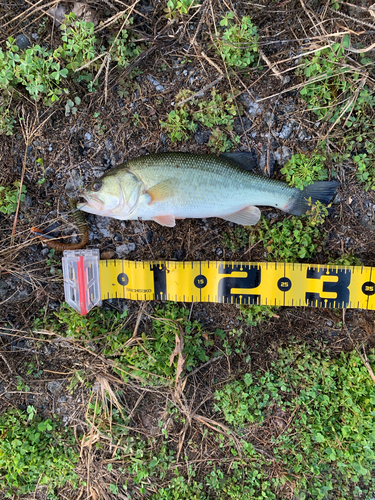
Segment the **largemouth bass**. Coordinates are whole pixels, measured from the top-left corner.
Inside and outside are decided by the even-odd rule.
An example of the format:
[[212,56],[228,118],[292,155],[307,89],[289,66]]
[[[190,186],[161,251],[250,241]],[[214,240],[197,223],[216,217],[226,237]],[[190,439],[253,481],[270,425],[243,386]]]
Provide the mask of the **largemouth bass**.
[[337,187],[337,182],[326,181],[316,182],[302,190],[289,187],[286,183],[270,179],[251,173],[243,168],[244,164],[253,162],[250,153],[235,153],[221,156],[172,152],[146,155],[128,161],[110,170],[81,193],[87,202],[78,205],[79,209],[89,213],[125,220],[133,220],[154,221],[164,226],[173,227],[176,219],[217,217],[243,225],[253,225],[258,222],[261,214],[258,205],[274,207],[293,215],[303,215],[309,208],[308,198],[313,204],[318,200],[325,204],[330,201]]

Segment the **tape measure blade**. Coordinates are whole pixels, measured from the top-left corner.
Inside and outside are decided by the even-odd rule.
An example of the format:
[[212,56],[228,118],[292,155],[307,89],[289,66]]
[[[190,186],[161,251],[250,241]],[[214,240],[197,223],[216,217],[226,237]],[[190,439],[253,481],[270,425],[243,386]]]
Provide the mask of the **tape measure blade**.
[[170,300],[188,302],[213,302],[235,304],[251,304],[285,306],[303,306],[337,308],[349,307],[375,310],[375,274],[371,267],[269,262],[242,262],[204,261],[200,262],[148,261],[138,262],[123,260],[100,261],[101,295],[102,299],[111,298],[124,298],[136,300]]

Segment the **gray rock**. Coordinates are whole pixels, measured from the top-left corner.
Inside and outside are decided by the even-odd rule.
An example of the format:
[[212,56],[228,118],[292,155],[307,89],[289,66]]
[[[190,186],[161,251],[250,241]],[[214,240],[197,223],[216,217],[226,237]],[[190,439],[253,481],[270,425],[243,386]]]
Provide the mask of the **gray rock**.
[[31,207],[33,203],[32,204],[32,199],[30,195],[26,194],[22,203],[24,207],[28,207],[27,208]]
[[147,74],[146,79],[155,86],[156,91],[160,92],[164,92],[165,90],[165,88],[154,78],[150,75],[148,75]]
[[295,109],[295,107],[294,102],[289,102],[289,103],[283,106],[284,110],[284,111],[286,114],[290,114],[294,113]]
[[27,298],[28,298],[29,294],[27,290],[25,289],[21,289],[23,290],[20,290],[15,293],[10,301],[12,302],[16,302],[21,301]]
[[333,201],[332,200],[332,204],[339,204],[341,201],[341,197],[340,193],[337,193]]
[[106,139],[105,142],[105,147],[107,150],[108,151],[113,151],[114,147],[113,141],[109,139]]
[[285,146],[280,146],[274,153],[274,157],[280,166],[284,166],[291,157],[292,153],[291,149]]
[[263,110],[262,106],[257,103],[256,98],[249,94],[243,94],[242,100],[244,101],[247,106],[247,110],[250,116],[253,117],[260,114]]
[[279,138],[284,140],[288,139],[291,135],[293,130],[293,128],[292,124],[288,123],[283,125],[281,130],[278,134],[278,136]]
[[86,141],[90,141],[92,137],[92,135],[90,133],[86,132],[84,136]]
[[0,301],[6,300],[6,299],[9,295],[9,287],[7,283],[3,280],[0,280]]
[[30,47],[31,47],[31,43],[27,36],[25,36],[24,34],[20,34],[16,36],[15,44],[18,46],[20,50],[24,50]]
[[270,128],[273,125],[275,117],[274,113],[270,112],[266,112],[264,117],[264,121]]
[[211,132],[204,130],[199,130],[195,133],[194,137],[195,141],[200,145],[207,144],[211,135]]
[[55,380],[57,381],[51,381],[47,384],[47,388],[51,394],[52,393],[54,395],[58,394],[61,391],[62,387],[62,382]]
[[311,138],[311,137],[307,132],[307,131],[303,129],[299,132],[298,136],[298,140],[302,141],[306,140],[310,140]]
[[238,134],[242,134],[246,131],[250,129],[252,126],[252,122],[246,117],[242,117],[242,123],[240,118],[236,118],[234,122],[234,131]]
[[135,250],[136,246],[134,243],[126,243],[122,245],[116,247],[116,253],[120,256],[126,255]]
[[108,228],[111,220],[109,217],[105,217],[97,216],[96,219],[96,226],[98,230],[101,234],[103,236],[106,238],[110,238],[112,236],[111,233]]

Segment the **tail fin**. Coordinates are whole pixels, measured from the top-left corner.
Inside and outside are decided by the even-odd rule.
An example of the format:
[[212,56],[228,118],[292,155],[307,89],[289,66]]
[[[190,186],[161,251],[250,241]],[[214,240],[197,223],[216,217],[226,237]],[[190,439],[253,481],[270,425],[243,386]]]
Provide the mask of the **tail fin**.
[[327,205],[332,199],[338,186],[338,183],[334,181],[317,181],[301,190],[296,190],[296,191],[287,207],[283,209],[288,213],[295,215],[304,215],[311,207],[309,200],[311,197],[311,205],[319,201],[324,204]]

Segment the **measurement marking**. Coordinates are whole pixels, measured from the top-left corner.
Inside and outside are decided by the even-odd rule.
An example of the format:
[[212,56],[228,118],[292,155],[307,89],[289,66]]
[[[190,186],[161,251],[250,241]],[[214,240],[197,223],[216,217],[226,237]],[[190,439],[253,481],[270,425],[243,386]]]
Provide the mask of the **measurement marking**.
[[[366,309],[368,309],[369,303],[370,295],[368,295],[366,303]],[[372,272],[373,268],[371,266],[370,276],[369,280],[371,283],[372,279],[371,279],[372,277]]]

